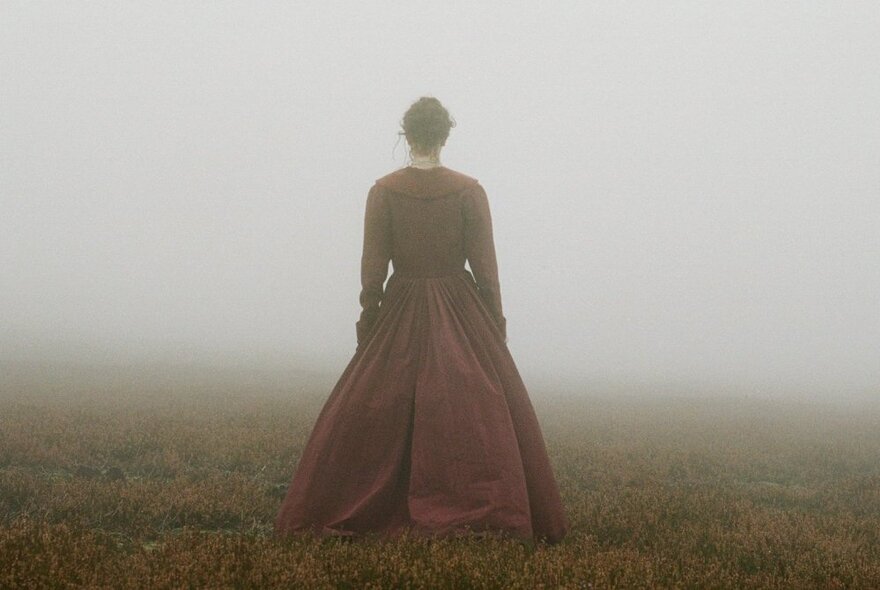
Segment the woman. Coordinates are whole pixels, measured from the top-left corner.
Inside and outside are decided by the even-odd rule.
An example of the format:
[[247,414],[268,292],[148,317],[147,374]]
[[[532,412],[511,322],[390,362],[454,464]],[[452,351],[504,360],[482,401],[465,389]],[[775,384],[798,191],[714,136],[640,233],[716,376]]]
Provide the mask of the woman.
[[[338,535],[359,537],[371,533],[393,537],[404,531],[431,536],[453,536],[469,533],[508,535],[528,541],[560,542],[569,529],[540,428],[525,387],[507,347],[489,205],[485,191],[476,179],[440,165],[439,154],[454,124],[444,106],[434,97],[421,97],[405,114],[401,125],[411,151],[412,163],[377,180],[367,196],[361,271],[360,317],[356,324],[358,348],[318,416],[277,517],[275,529],[279,535],[308,530],[319,536]],[[390,260],[394,270],[383,289]]]

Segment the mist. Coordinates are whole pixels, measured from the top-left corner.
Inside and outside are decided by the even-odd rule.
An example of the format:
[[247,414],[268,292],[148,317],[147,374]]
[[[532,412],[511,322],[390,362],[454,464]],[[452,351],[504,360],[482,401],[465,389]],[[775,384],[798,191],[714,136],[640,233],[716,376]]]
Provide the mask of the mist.
[[550,381],[585,391],[611,382],[641,387],[690,384],[705,394],[731,389],[768,395],[875,396],[880,390],[880,92],[880,8],[876,3],[640,2],[622,3],[443,3],[124,3],[4,2],[0,8],[0,360],[69,359],[92,362],[145,362],[297,367],[339,374],[354,352],[365,199],[373,180],[406,164],[406,144],[397,134],[403,111],[421,95],[438,96],[457,122],[440,157],[444,165],[479,179],[490,199],[510,350],[526,382]]

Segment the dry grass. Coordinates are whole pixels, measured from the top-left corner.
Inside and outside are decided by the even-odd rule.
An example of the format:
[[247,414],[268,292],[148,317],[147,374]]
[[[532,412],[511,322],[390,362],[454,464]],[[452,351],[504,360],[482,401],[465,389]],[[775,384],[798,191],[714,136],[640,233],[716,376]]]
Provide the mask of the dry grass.
[[328,391],[268,391],[256,386],[212,383],[152,389],[148,381],[88,389],[63,380],[58,386],[36,392],[4,387],[0,406],[0,587],[105,587],[506,588],[702,587],[721,588],[880,588],[880,413],[792,403],[736,400],[569,398],[532,393],[574,530],[560,545],[531,547],[504,539],[370,539],[355,543],[304,538],[276,540],[270,529],[296,460]]

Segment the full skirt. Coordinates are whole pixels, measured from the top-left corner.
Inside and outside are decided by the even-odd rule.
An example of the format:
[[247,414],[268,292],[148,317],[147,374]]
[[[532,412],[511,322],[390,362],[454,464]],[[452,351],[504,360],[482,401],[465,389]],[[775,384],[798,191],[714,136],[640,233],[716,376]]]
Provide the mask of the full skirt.
[[339,379],[321,410],[305,447],[275,521],[276,535],[310,532],[318,536],[345,536],[415,534],[440,537],[474,533],[500,533],[523,539],[557,543],[570,529],[537,418],[522,380],[500,332],[479,296],[472,274],[464,268],[457,274],[428,278],[403,277],[396,273],[389,278],[376,321]]

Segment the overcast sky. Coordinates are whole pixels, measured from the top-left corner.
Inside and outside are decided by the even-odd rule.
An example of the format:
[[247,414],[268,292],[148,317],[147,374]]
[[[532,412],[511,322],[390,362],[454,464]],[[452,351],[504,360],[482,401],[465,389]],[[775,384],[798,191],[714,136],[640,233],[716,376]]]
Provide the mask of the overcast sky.
[[54,353],[97,358],[303,363],[341,373],[355,348],[364,203],[373,180],[407,163],[398,123],[409,104],[423,94],[439,97],[457,121],[441,157],[445,165],[480,179],[491,202],[510,349],[526,381],[544,376],[599,381],[697,381],[773,391],[880,392],[880,5],[876,2],[533,2],[1,2],[0,22],[0,359]]

